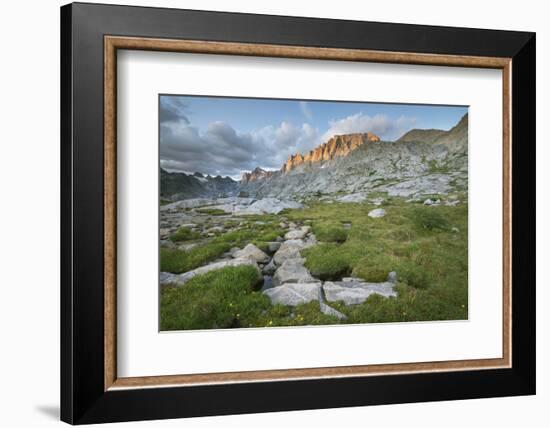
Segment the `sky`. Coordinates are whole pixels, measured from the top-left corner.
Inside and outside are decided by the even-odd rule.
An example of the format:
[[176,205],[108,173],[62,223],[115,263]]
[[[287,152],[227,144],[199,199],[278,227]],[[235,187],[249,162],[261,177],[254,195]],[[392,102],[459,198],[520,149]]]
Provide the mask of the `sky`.
[[238,180],[242,173],[250,171],[258,166],[267,170],[279,169],[291,154],[307,152],[335,135],[362,132],[371,132],[377,135],[384,141],[394,141],[413,128],[447,130],[453,127],[467,111],[467,106],[444,106],[328,101],[314,101],[196,96],[161,95],[159,99],[160,153],[161,167],[172,172],[199,173],[228,176]]

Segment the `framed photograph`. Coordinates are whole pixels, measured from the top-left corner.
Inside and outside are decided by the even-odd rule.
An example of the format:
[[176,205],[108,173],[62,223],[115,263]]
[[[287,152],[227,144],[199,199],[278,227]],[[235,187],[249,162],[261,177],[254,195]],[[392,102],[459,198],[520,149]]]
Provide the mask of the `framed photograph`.
[[61,420],[75,424],[535,394],[535,37],[533,33],[75,3],[61,8],[61,189],[62,193],[61,374]]

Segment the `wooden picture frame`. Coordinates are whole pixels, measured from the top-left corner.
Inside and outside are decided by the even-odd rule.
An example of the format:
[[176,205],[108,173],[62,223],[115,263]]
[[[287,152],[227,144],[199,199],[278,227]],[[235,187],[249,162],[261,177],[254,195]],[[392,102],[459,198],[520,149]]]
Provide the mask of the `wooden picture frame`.
[[[535,95],[535,35],[528,33],[346,21],[346,32],[335,31],[343,22],[333,20],[83,4],[73,4],[61,7],[62,195],[62,292],[61,310],[62,420],[73,424],[331,407],[528,394],[535,393],[535,264],[534,259]],[[489,68],[502,69],[503,83],[503,291],[503,358],[396,364],[124,378],[116,376],[116,57],[117,49],[276,57]]]

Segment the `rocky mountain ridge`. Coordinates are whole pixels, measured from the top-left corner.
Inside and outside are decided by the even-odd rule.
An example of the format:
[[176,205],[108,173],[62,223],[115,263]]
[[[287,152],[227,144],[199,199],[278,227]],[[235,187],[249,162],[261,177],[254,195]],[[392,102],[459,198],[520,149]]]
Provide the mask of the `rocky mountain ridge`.
[[252,181],[241,182],[241,190],[254,198],[271,197],[300,200],[314,195],[318,196],[334,194],[364,194],[372,192],[386,192],[390,195],[408,197],[425,194],[447,193],[453,190],[465,190],[467,186],[468,117],[467,113],[454,127],[447,131],[441,130],[411,130],[395,142],[384,142],[371,133],[342,135],[336,136],[305,155],[298,154],[291,156],[280,170]]
[[239,191],[239,182],[227,177],[204,175],[197,172],[193,174],[186,174],[182,172],[169,172],[161,168],[160,173],[161,186],[160,187],[161,199],[169,201],[175,201],[185,199],[201,197],[213,197],[211,198],[236,196]]
[[258,199],[267,198],[302,201],[310,197],[340,199],[347,201],[361,201],[371,192],[385,192],[392,196],[411,197],[467,190],[468,182],[468,117],[466,113],[454,127],[447,131],[435,129],[413,129],[394,142],[381,141],[379,137],[370,132],[338,135],[304,154],[297,153],[289,157],[279,170],[269,171],[258,167],[242,175],[240,182],[227,177],[213,177],[200,174],[171,173],[161,169],[161,198],[168,202],[194,198],[217,198],[241,195]]
[[303,164],[312,164],[331,160],[338,157],[345,157],[362,145],[368,142],[377,142],[381,139],[370,132],[365,133],[358,133],[342,135],[336,135],[331,138],[325,143],[321,144],[304,155],[298,153],[290,156],[281,169],[281,172],[285,173],[290,171]]
[[434,142],[437,138],[441,137],[445,132],[445,131],[438,129],[414,129],[407,132],[396,141],[399,142],[425,142],[430,143]]

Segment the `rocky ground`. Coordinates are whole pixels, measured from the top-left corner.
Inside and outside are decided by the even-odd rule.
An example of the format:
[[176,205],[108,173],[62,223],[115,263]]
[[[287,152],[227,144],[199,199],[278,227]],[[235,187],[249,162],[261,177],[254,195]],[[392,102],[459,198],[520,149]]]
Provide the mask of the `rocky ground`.
[[[320,312],[342,319],[347,317],[327,303],[339,301],[347,305],[363,303],[371,294],[378,294],[384,297],[396,296],[394,289],[396,278],[395,272],[390,273],[387,281],[379,283],[369,283],[359,278],[345,277],[338,281],[323,281],[314,277],[304,265],[305,259],[300,255],[301,250],[315,246],[318,242],[309,225],[300,224],[289,222],[283,217],[279,225],[283,233],[272,242],[268,242],[265,252],[251,242],[242,248],[234,247],[217,259],[201,267],[179,274],[161,271],[160,278],[161,286],[183,286],[194,277],[214,270],[245,265],[254,266],[263,277],[263,285],[260,291],[269,298],[272,304],[294,306],[315,301],[319,303]],[[224,200],[198,201],[184,201],[163,208],[161,237],[166,238],[182,226],[193,231],[198,231],[205,240],[217,234],[237,230],[246,220],[244,213],[256,212],[254,206],[267,207],[267,213],[278,213],[284,207],[297,205],[282,201],[255,201],[249,198],[224,198]],[[226,214],[217,216],[201,213],[200,209],[206,207],[213,209],[223,209]],[[200,240],[193,243],[180,244],[179,248],[187,250],[201,244]],[[368,214],[374,218],[383,217],[384,209],[375,209]],[[177,247],[174,242],[163,239],[161,245],[167,247]],[[234,221],[233,227],[228,228],[224,226],[228,216]]]
[[[301,325],[433,319],[464,319],[467,313],[467,203],[464,193],[424,196],[420,198],[400,198],[387,195],[357,193],[300,203],[272,198],[257,199],[235,197],[229,198],[184,200],[161,207],[161,294],[170,296],[180,292],[181,303],[171,303],[170,317],[176,317],[185,311],[210,313],[208,320],[192,323],[171,321],[166,329],[213,328],[244,326],[243,315],[236,314],[228,321],[212,321],[219,305],[223,306],[228,298],[225,291],[217,291],[210,297],[212,307],[207,309],[198,296],[230,271],[245,268],[262,281],[253,280],[244,297],[247,302],[255,295],[266,300],[256,300],[240,311],[250,313],[246,326]],[[243,280],[236,278],[235,284],[242,284]]]

